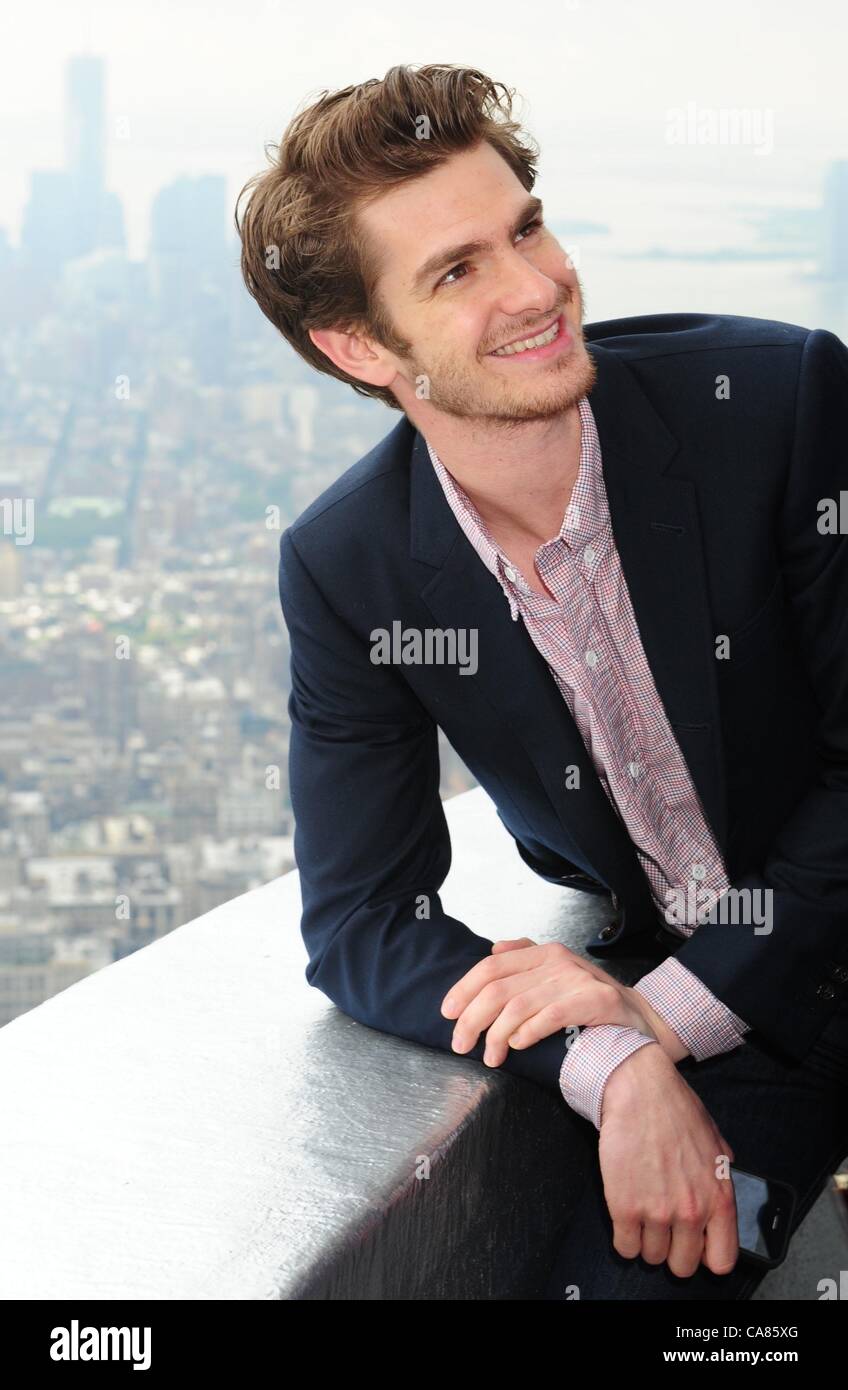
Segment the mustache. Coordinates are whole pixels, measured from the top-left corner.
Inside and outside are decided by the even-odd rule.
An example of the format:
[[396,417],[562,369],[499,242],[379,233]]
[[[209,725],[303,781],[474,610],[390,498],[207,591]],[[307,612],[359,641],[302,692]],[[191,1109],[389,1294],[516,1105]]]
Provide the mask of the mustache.
[[[537,325],[533,326],[526,326],[513,332],[510,337],[494,345],[491,349],[486,349],[484,355],[513,342],[532,337],[547,329],[555,321],[565,313],[566,308],[570,307],[575,301],[576,295],[575,291],[569,289],[565,301],[553,311],[556,319],[547,318]],[[580,284],[581,320],[585,315],[585,297]]]

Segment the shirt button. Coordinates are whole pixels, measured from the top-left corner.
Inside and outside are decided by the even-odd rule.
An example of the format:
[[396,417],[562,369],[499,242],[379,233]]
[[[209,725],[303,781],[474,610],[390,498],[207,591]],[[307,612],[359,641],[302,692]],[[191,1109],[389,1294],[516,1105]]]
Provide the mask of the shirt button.
[[584,558],[587,564],[591,565],[596,558],[596,554],[594,550],[591,546],[587,546],[584,551]]
[[595,667],[598,661],[597,653],[593,650],[586,650],[585,657],[586,664],[590,667]]
[[509,580],[514,581],[516,576],[515,575],[515,571],[509,566],[505,566],[504,571],[505,575]]
[[639,775],[641,771],[641,765],[637,762],[630,762],[628,765],[628,770],[632,778],[636,779]]
[[706,870],[704,864],[693,864],[692,869],[692,877],[697,880],[703,879],[706,875]]

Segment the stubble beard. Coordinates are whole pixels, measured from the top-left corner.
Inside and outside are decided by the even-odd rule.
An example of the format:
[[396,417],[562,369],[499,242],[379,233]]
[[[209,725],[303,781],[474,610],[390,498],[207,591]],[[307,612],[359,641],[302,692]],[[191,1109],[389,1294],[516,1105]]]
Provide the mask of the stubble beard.
[[[517,378],[524,368],[516,367],[516,382],[510,382],[506,376],[511,367],[490,369],[482,363],[468,372],[457,371],[457,363],[446,360],[431,362],[428,370],[424,363],[413,363],[412,379],[417,382],[426,381],[428,388],[426,399],[439,411],[452,417],[473,420],[492,428],[548,420],[571,409],[592,389],[596,379],[596,364],[588,351],[581,331],[568,324],[576,343],[563,356],[540,368],[545,377],[535,388]],[[484,371],[489,379],[484,384],[481,375]]]

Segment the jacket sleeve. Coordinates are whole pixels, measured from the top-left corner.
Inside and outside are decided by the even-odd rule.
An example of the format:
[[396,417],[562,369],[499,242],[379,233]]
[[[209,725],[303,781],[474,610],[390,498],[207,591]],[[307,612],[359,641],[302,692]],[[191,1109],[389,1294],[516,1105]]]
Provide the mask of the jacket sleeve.
[[791,457],[775,543],[778,552],[792,632],[821,712],[816,736],[821,770],[774,838],[764,865],[736,880],[732,889],[771,890],[772,930],[720,921],[704,921],[675,956],[729,1007],[781,1051],[801,1061],[844,998],[848,973],[848,539],[845,534],[829,534],[823,522],[822,500],[847,503],[848,475],[848,349],[833,333],[815,329],[805,340],[800,363]]
[[[290,528],[280,541],[279,592],[290,641],[291,665],[289,783],[295,823],[294,850],[302,893],[301,931],[309,956],[305,977],[348,1015],[372,1028],[449,1052],[456,1020],[444,1019],[439,1009],[447,992],[477,961],[490,955],[492,942],[445,912],[438,894],[451,864],[451,843],[439,791],[440,774],[437,725],[393,666],[372,663],[369,644],[338,617],[303,562]],[[510,1051],[502,1069],[531,1079],[557,1094],[566,1039],[557,1033],[524,1050]],[[482,1061],[485,1034],[470,1052],[455,1055]]]

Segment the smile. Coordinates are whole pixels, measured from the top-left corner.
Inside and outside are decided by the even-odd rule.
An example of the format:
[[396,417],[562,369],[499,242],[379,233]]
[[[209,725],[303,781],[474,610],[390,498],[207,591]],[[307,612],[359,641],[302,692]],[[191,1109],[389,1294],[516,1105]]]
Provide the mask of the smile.
[[486,355],[505,359],[536,360],[542,357],[552,356],[570,346],[572,340],[562,314],[548,328],[533,336],[503,346]]

